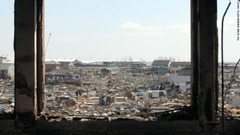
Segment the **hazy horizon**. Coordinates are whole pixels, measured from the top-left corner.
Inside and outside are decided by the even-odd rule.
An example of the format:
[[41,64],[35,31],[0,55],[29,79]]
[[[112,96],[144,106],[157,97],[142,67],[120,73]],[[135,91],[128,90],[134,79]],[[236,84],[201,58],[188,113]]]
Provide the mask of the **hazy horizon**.
[[[160,58],[173,58],[177,61],[190,61],[190,0],[177,1],[179,0],[168,1],[150,0],[151,1],[141,0],[123,0],[119,1],[105,0],[91,0],[87,1],[77,0],[71,0],[71,2],[60,0],[45,0],[45,37],[46,59],[55,58],[75,58],[88,61],[99,60],[123,60],[127,59],[151,61]],[[14,56],[13,48],[14,24],[14,0],[1,0],[0,8],[2,12],[0,12],[0,17],[4,18],[0,24],[0,39],[2,42],[0,45],[0,55],[5,55]],[[233,62],[238,60],[240,47],[239,42],[236,41],[237,37],[237,11],[236,2],[233,2],[225,18],[224,31],[224,60]],[[221,0],[218,3],[218,26],[220,26],[220,20],[229,1]],[[219,44],[220,46],[220,29],[219,27]],[[58,2],[58,8],[54,5]],[[52,37],[49,38],[50,32]],[[49,45],[47,43],[49,39]],[[221,51],[219,47],[219,52]]]

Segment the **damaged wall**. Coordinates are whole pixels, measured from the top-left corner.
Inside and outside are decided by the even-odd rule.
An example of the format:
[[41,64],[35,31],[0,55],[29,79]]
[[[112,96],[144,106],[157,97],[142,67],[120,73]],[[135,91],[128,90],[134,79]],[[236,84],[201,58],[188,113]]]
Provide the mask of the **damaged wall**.
[[[80,134],[78,133],[85,134],[105,134],[103,135],[109,134],[113,135],[122,134],[120,135],[127,134],[136,134],[140,135],[151,134],[158,134],[171,135],[173,134],[182,135],[213,134],[218,135],[222,134],[221,131],[221,124],[217,125],[215,129],[211,132],[207,132],[198,126],[199,122],[196,120],[191,121],[183,120],[177,120],[171,121],[167,120],[159,121],[147,122],[131,121],[127,120],[107,121],[103,120],[97,121],[79,122],[79,120],[75,120],[71,122],[67,121],[55,122],[48,123],[41,121],[37,121],[34,127],[30,128],[20,129],[16,129],[14,125],[14,120],[0,120],[0,124],[1,126],[0,130],[0,134],[18,134],[22,133],[29,134]],[[240,130],[238,126],[240,122],[236,120],[227,120],[225,122],[226,130],[225,134],[240,134]]]
[[36,0],[16,0],[15,3],[15,18],[14,22],[15,26],[14,44],[15,58],[15,100],[16,102],[15,107],[15,111],[16,115],[23,113],[30,112],[35,115],[37,114],[36,97],[36,61],[36,5]]
[[[15,33],[14,40],[15,62],[15,98],[16,102],[15,111],[16,119],[17,127],[21,127],[23,130],[14,129],[14,121],[8,120],[4,121],[0,121],[1,123],[8,122],[11,128],[1,129],[1,133],[58,133],[62,134],[67,133],[74,133],[93,134],[97,133],[104,134],[134,134],[132,133],[146,134],[150,133],[154,134],[158,133],[171,134],[175,133],[184,134],[199,134],[209,132],[221,133],[218,127],[221,125],[217,125],[217,130],[206,131],[200,128],[198,121],[179,121],[175,120],[171,121],[155,121],[149,122],[131,121],[104,121],[82,122],[76,121],[70,122],[66,121],[54,122],[49,122],[36,121],[35,118],[42,107],[42,97],[43,87],[44,77],[43,79],[44,70],[43,57],[44,53],[41,48],[43,43],[39,38],[43,39],[42,33],[44,28],[41,24],[37,25],[38,21],[37,17],[41,10],[37,10],[38,2],[43,2],[43,0],[15,0]],[[192,12],[192,34],[195,34],[192,38],[192,59],[193,57],[192,67],[194,70],[192,73],[194,83],[192,98],[193,107],[195,108],[194,113],[197,113],[199,108],[199,116],[206,122],[216,121],[215,115],[216,107],[215,109],[216,98],[215,100],[216,84],[215,79],[217,55],[217,40],[216,19],[217,11],[216,13],[217,0],[210,1],[206,0],[200,0],[196,1],[192,0],[192,10],[197,9]],[[230,121],[228,126],[229,128],[227,132],[239,133],[238,128],[233,126],[233,122],[236,126],[239,122],[234,121]],[[37,91],[37,81],[39,86]],[[36,65],[37,61],[41,64]],[[37,30],[41,31],[36,34]],[[36,27],[40,25],[42,27]]]

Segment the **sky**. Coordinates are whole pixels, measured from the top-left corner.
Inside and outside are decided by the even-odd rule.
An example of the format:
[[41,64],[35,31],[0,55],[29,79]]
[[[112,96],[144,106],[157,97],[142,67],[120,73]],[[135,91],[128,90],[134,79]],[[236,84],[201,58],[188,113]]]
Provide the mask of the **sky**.
[[[46,58],[74,58],[85,61],[104,60],[140,60],[151,61],[155,59],[163,59],[169,58],[184,61],[190,61],[190,0],[173,0],[169,1],[157,0],[68,0],[45,0],[45,38]],[[0,18],[2,18],[0,22],[0,56],[14,56],[13,48],[14,22],[14,0],[0,0]],[[234,0],[226,16],[224,26],[224,61],[234,62],[239,59],[240,42],[237,39],[237,0]],[[220,25],[221,19],[229,1],[227,0],[218,0],[218,11],[219,41],[220,39]]]

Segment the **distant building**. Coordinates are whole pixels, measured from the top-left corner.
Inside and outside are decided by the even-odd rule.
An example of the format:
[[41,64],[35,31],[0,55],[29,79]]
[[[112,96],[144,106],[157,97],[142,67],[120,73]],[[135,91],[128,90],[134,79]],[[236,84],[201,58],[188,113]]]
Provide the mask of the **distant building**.
[[152,69],[153,73],[162,75],[168,73],[168,68],[167,68],[163,66],[159,66],[157,67],[152,67]]
[[146,63],[139,61],[135,61],[131,62],[131,67],[134,67],[132,68],[137,67],[145,67],[146,65]]
[[186,82],[190,82],[190,76],[167,76],[166,79],[168,82],[176,82],[174,83],[179,82],[179,83]]
[[49,71],[57,70],[61,68],[61,64],[58,62],[51,60],[53,61],[46,61],[45,64],[46,72],[51,72]]
[[189,67],[186,67],[182,69],[178,71],[177,70],[177,75],[186,76],[190,76],[190,73],[191,71]]
[[74,83],[78,84],[76,83],[81,83],[81,79],[79,74],[46,74],[46,83]]
[[140,62],[134,61],[136,62],[132,62],[131,65],[130,72],[135,73],[141,73],[145,71],[146,65],[144,62]]
[[75,69],[80,68],[81,68],[88,67],[86,68],[95,67],[93,68],[98,67],[103,67],[103,64],[99,63],[84,63],[80,62],[78,63],[74,63],[74,65],[73,65]]
[[75,65],[70,61],[57,61],[60,63],[61,69],[73,69],[73,65]]
[[169,66],[170,73],[180,73],[179,76],[181,73],[180,72],[186,72],[187,73],[188,72],[187,69],[188,71],[189,69],[189,74],[187,74],[185,75],[190,75],[190,67],[190,62],[179,61],[175,62],[176,61],[170,63],[170,68]]
[[154,60],[152,64],[153,67],[158,66],[168,67],[167,68],[170,66],[170,60]]
[[127,62],[117,61],[106,61],[102,63],[104,64],[103,65],[106,67],[123,67],[123,65],[127,65],[125,63]]
[[190,62],[180,61],[174,61],[170,63],[170,67],[185,67],[189,68],[190,66]]
[[7,57],[1,56],[0,57],[0,63],[9,63],[10,61]]
[[185,91],[190,90],[190,76],[168,76],[165,78],[167,82],[174,83],[174,85],[179,85],[180,86],[180,90],[181,90]]
[[120,69],[117,67],[106,67],[108,68],[103,68],[101,71],[102,74],[105,75],[110,74],[114,74],[118,73]]
[[67,59],[68,58],[64,58],[62,59],[49,59],[49,61],[53,61],[59,64],[60,65],[60,69],[73,69],[74,67],[74,63],[73,62],[77,60],[75,59],[71,59],[73,58]]
[[103,65],[106,67],[143,67],[147,65],[143,62],[139,61],[108,61],[106,62],[107,61],[103,62]]
[[0,78],[3,79],[14,79],[14,64],[12,63],[0,63]]
[[76,59],[76,60],[73,61],[73,66],[76,67],[81,67],[82,63],[82,62]]

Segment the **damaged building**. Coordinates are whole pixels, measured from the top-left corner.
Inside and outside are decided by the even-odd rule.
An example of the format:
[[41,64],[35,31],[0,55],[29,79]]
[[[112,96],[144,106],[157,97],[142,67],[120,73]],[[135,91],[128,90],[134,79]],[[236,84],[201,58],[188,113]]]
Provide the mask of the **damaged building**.
[[56,70],[61,69],[61,64],[58,62],[51,60],[53,61],[46,61],[45,64],[45,69],[46,67],[45,71],[48,72],[53,71],[51,70]]
[[12,63],[0,63],[0,79],[10,79],[14,80],[14,64]]
[[80,75],[78,74],[46,74],[46,83],[80,83],[81,79],[80,80]]
[[101,69],[101,73],[104,75],[111,74],[117,74],[118,73],[120,69],[117,67],[109,67]]
[[[10,114],[3,114],[0,121],[1,126],[0,133],[5,134],[192,134],[240,134],[239,126],[239,120],[233,119],[220,115],[221,110],[218,106],[218,94],[219,90],[218,79],[218,50],[217,17],[217,0],[205,0],[191,1],[191,79],[190,84],[191,88],[189,103],[183,103],[186,96],[180,90],[176,98],[172,98],[171,102],[165,102],[167,99],[168,91],[174,95],[177,86],[165,82],[165,76],[138,74],[121,71],[117,74],[123,75],[118,78],[111,76],[102,76],[100,70],[80,71],[83,86],[61,84],[57,86],[45,85],[44,40],[44,0],[15,0],[15,5],[14,9],[15,13],[14,39],[15,55],[15,72],[14,93],[15,101],[8,101],[14,104],[14,113]],[[47,98],[55,103],[52,108],[57,110],[48,110],[45,102]],[[151,66],[161,66],[170,67],[169,62],[156,62]],[[143,92],[142,96],[138,95],[138,92]],[[53,95],[57,93],[57,98]],[[199,19],[199,13],[202,17]],[[62,108],[60,111],[56,108]]]
[[4,56],[0,57],[0,79],[9,79],[14,80],[14,64],[10,62],[12,61],[10,60],[6,57],[2,57]]

